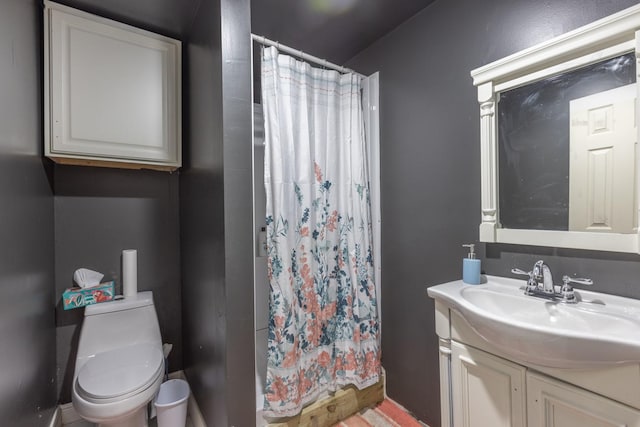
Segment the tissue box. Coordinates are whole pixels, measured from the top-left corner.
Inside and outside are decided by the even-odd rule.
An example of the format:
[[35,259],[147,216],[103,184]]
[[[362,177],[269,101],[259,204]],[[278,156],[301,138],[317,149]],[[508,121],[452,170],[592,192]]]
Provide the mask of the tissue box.
[[113,280],[109,282],[105,282],[90,288],[84,288],[76,287],[66,289],[63,293],[63,308],[66,310],[77,308],[92,304],[113,300],[115,293],[115,284]]

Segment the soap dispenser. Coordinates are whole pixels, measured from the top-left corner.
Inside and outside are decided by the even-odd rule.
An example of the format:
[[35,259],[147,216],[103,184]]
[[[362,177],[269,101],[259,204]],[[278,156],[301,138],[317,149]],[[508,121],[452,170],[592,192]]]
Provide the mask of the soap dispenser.
[[477,260],[474,251],[475,244],[464,244],[461,246],[469,248],[469,253],[467,257],[463,259],[463,282],[469,284],[476,285],[481,283],[481,262],[478,258]]

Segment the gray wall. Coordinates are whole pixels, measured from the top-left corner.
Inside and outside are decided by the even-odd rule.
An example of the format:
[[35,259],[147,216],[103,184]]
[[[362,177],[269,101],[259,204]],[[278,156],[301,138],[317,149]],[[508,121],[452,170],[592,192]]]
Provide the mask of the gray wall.
[[[508,0],[439,0],[352,59],[348,65],[362,73],[381,72],[381,139],[383,279],[382,290],[383,364],[387,371],[387,393],[432,427],[440,425],[438,380],[437,339],[434,331],[433,302],[426,297],[426,287],[461,277],[462,243],[477,241],[480,209],[479,109],[469,72],[473,69],[637,3],[633,0],[560,0],[552,1]],[[557,274],[574,273],[594,278],[597,290],[640,298],[640,256],[596,252],[499,245],[481,245],[480,250],[485,273],[507,275],[513,265],[525,268],[542,256]]]
[[173,349],[169,359],[169,370],[174,371],[182,369],[182,345],[180,264],[178,174],[174,173],[55,165],[55,294],[58,299],[56,306],[58,379],[61,402],[70,402],[76,352],[83,312],[82,308],[64,311],[60,297],[64,289],[73,285],[73,273],[77,268],[86,267],[106,274],[104,280],[116,280],[116,293],[122,294],[121,253],[123,249],[138,249],[138,291],[153,291],[163,342],[172,343]]
[[215,426],[228,426],[225,405],[225,350],[226,330],[224,226],[222,151],[222,91],[219,1],[203,1],[194,21],[186,48],[188,72],[183,75],[188,78],[185,91],[188,101],[184,123],[188,129],[188,137],[183,143],[184,163],[180,179],[180,209],[183,300],[183,332],[185,349],[184,360],[186,374],[195,397],[208,424]]
[[55,371],[55,345],[53,235],[53,197],[50,185],[51,173],[50,165],[42,159],[42,91],[41,8],[39,0],[0,0],[0,120],[0,401],[0,420],[1,425],[22,426],[48,425],[56,402]]
[[252,231],[251,118],[249,42],[249,0],[212,0],[202,2],[193,24],[187,48],[188,64],[188,134],[184,167],[180,181],[180,203],[185,353],[185,369],[196,398],[209,425],[251,425],[255,422],[254,395],[253,279],[252,274],[253,246]]
[[225,249],[225,285],[227,297],[227,365],[229,425],[242,426],[255,425],[255,412],[247,410],[249,404],[255,409],[255,348],[253,267],[254,255],[253,222],[253,181],[252,170],[253,142],[251,129],[253,106],[251,94],[250,0],[222,0],[221,5],[222,35],[223,123]]

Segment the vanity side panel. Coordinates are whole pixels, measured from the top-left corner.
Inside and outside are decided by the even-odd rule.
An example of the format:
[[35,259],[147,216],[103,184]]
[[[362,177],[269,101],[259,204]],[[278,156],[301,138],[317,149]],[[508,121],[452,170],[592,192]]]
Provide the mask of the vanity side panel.
[[448,307],[441,303],[436,300],[435,303],[435,329],[436,333],[440,338],[446,340],[451,338],[450,330],[450,311]]
[[451,384],[451,341],[447,340],[439,339],[439,358],[440,380],[441,412],[441,427],[448,427],[453,426]]
[[450,311],[448,307],[435,299],[435,325],[436,333],[439,337],[439,364],[440,386],[441,412],[441,427],[452,427],[453,423],[451,387],[451,351],[450,328]]

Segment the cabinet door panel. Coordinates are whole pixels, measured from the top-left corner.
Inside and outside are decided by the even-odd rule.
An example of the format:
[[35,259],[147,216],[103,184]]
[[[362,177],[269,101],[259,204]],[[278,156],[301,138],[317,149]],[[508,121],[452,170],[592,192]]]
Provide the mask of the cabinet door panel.
[[640,427],[640,411],[631,408],[601,396],[535,373],[527,373],[527,393],[528,427]]
[[454,405],[453,425],[457,427],[516,427],[525,426],[525,368],[518,365],[476,349],[452,341],[452,393]]
[[132,27],[52,3],[46,2],[45,19],[45,107],[46,132],[45,153],[52,158],[63,157],[114,160],[127,162],[152,163],[180,166],[181,159],[180,92],[180,42]]

